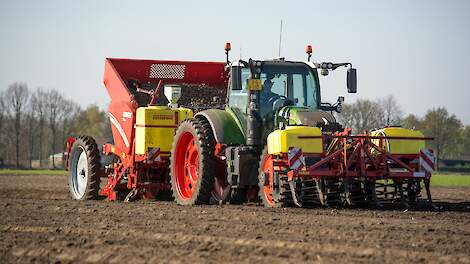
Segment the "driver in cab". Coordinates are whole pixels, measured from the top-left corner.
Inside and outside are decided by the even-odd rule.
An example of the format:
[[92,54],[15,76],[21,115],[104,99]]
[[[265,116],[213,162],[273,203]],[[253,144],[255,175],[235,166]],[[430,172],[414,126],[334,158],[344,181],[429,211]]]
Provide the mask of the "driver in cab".
[[276,99],[280,98],[280,96],[276,93],[272,92],[272,88],[274,84],[275,83],[271,80],[275,77],[274,74],[268,73],[266,76],[266,80],[264,81],[262,90],[260,96],[261,104],[261,108],[266,109],[272,110],[273,104]]

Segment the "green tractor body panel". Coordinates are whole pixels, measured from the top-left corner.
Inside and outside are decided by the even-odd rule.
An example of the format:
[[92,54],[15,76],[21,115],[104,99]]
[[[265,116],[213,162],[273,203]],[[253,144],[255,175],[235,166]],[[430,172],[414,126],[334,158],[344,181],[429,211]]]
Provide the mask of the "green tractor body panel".
[[218,109],[213,109],[205,110],[200,112],[195,115],[196,118],[201,118],[202,117],[208,120],[211,125],[217,143],[229,145],[240,145],[245,143],[245,136],[241,125],[238,119],[231,110],[228,108],[224,110]]
[[302,125],[301,121],[298,116],[298,112],[301,111],[309,111],[309,108],[303,107],[288,106],[281,108],[275,116],[275,126],[278,127],[280,123],[283,123],[287,125]]
[[[262,140],[261,145],[267,144],[266,143],[267,136],[273,131],[283,125],[293,125],[316,126],[321,123],[326,119],[330,122],[334,123],[335,121],[334,117],[327,112],[321,111],[315,108],[296,106],[287,106],[272,112],[263,118],[262,135]],[[226,107],[224,110],[218,109],[210,109],[202,111],[195,115],[195,118],[202,117],[208,120],[211,125],[217,143],[234,146],[235,145],[242,145],[246,143],[245,131],[246,127],[242,124],[247,121],[243,119],[244,115],[240,116],[236,115],[230,107]]]
[[282,123],[284,126],[293,125],[298,125],[309,126],[314,127],[327,125],[336,123],[334,116],[328,112],[319,110],[315,108],[309,107],[287,106],[280,109],[275,116],[274,121],[275,127],[280,127]]

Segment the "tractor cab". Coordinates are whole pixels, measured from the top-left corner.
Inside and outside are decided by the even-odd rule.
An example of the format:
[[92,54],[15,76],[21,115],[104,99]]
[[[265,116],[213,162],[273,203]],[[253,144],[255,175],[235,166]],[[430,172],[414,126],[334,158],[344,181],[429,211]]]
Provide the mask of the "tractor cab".
[[[336,104],[321,103],[319,76],[316,66],[320,67],[322,74],[326,73],[338,64],[326,63],[317,64],[310,62],[296,62],[279,59],[278,60],[258,61],[254,62],[254,70],[258,72],[257,76],[261,85],[258,94],[259,98],[258,113],[261,122],[262,132],[261,140],[264,141],[269,133],[276,129],[292,125],[328,127],[328,130],[338,131],[341,127],[336,121],[332,111],[340,112],[343,99],[341,96]],[[235,114],[244,130],[246,130],[246,120],[249,110],[249,98],[250,90],[248,84],[253,75],[252,70],[248,62],[241,60],[230,64],[230,80],[227,93],[228,97],[227,108]],[[351,81],[351,86],[356,84]]]
[[[305,63],[299,62],[275,61],[264,61],[262,70],[260,76],[262,87],[260,94],[260,104],[262,115],[278,110],[284,106],[294,106],[318,109],[320,105],[320,92],[317,72]],[[241,61],[236,65],[232,65],[231,70],[231,79],[229,92],[229,106],[233,108],[238,108],[242,109],[246,108],[248,93],[247,83],[251,75],[250,69],[242,65],[246,62]]]
[[[261,89],[259,92],[259,116],[264,124],[261,126],[271,131],[279,124],[274,124],[275,117],[281,109],[286,107],[298,109],[305,109],[309,111],[318,111],[320,106],[320,90],[317,71],[304,62],[293,62],[281,60],[272,60],[270,61],[262,61],[262,67],[260,75]],[[248,82],[251,77],[251,72],[247,62],[240,61],[231,65],[230,69],[231,77],[228,92],[228,108],[233,111],[245,129],[249,98]]]

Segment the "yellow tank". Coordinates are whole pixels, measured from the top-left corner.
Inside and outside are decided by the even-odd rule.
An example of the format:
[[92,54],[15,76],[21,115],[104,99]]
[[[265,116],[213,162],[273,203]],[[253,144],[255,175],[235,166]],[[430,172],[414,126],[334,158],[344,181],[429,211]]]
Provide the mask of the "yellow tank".
[[[409,137],[416,138],[416,140],[412,139],[411,140],[405,139],[389,139],[384,141],[383,149],[387,150],[390,154],[418,154],[420,150],[425,147],[425,140],[419,140],[419,138],[424,138],[424,134],[419,131],[407,129],[399,127],[387,127],[370,133],[371,136],[399,137]],[[379,146],[379,139],[371,140],[375,145]]]
[[268,153],[276,155],[283,153],[287,153],[290,147],[296,147],[301,148],[303,153],[322,153],[323,149],[322,138],[301,138],[305,136],[310,137],[322,136],[321,130],[317,127],[297,126],[289,126],[282,130],[276,130],[269,134],[267,139]]
[[179,124],[186,119],[193,117],[193,113],[190,109],[184,108],[172,108],[164,106],[150,106],[148,107],[141,107],[137,109],[136,116],[136,154],[146,154],[150,149],[158,147],[164,156],[168,156],[171,149],[173,137],[176,129]]

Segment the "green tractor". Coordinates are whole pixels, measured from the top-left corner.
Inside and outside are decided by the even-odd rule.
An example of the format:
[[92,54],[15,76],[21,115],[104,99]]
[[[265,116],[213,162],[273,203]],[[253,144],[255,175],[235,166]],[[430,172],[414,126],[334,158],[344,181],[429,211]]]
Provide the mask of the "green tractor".
[[[335,104],[321,102],[319,74],[325,75],[342,66],[347,67],[347,88],[349,93],[356,93],[356,71],[350,63],[310,63],[311,48],[307,47],[308,62],[296,62],[283,59],[238,61],[229,64],[228,57],[229,48],[226,49],[229,78],[225,109],[210,109],[199,112],[192,118],[181,123],[176,131],[171,151],[170,162],[170,177],[173,196],[178,204],[185,205],[217,203],[241,203],[249,201],[261,201],[266,207],[301,205],[301,197],[306,205],[308,198],[302,196],[301,189],[309,186],[304,179],[316,176],[293,178],[288,175],[293,168],[292,159],[301,158],[303,168],[323,160],[333,138],[326,139],[324,135],[331,135],[344,130],[334,117],[333,112],[341,112],[344,97],[339,97]],[[301,150],[302,156],[296,155],[292,150]],[[316,200],[321,202],[324,197],[317,196]]]
[[[308,207],[315,206],[380,204],[380,200],[400,200],[403,204],[416,203],[421,194],[423,183],[431,204],[430,178],[435,166],[434,152],[424,146],[427,139],[421,132],[398,127],[386,127],[353,135],[350,128],[343,128],[336,120],[332,112],[341,112],[344,97],[339,97],[335,104],[321,102],[319,73],[324,76],[341,67],[347,67],[347,88],[349,93],[356,93],[356,71],[350,63],[310,62],[311,46],[307,46],[308,62],[295,62],[282,59],[262,61],[251,60],[230,63],[228,59],[230,45],[226,45],[227,62],[202,62],[118,59],[108,58],[105,63],[104,83],[111,99],[108,111],[114,142],[102,145],[102,153],[113,160],[102,169],[97,145],[94,139],[88,136],[70,137],[67,142],[67,162],[69,170],[69,183],[72,199],[94,199],[104,195],[109,201],[160,197],[171,192],[177,203],[184,205],[259,202],[269,207],[289,206]],[[102,188],[99,183],[104,176],[108,180]],[[210,101],[212,97],[227,97],[222,100]]]

